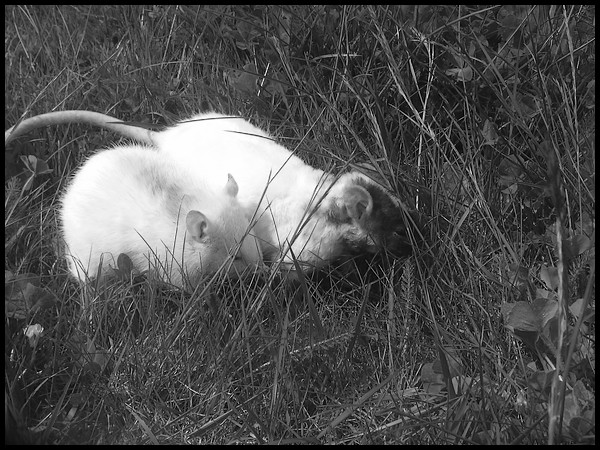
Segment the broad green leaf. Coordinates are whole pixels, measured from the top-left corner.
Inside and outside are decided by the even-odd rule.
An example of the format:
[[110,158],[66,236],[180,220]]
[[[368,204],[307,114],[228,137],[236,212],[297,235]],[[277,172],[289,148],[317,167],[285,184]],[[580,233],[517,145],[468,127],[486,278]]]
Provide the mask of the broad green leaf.
[[470,67],[465,67],[461,68],[454,68],[446,70],[445,74],[454,78],[460,82],[470,82],[473,78],[473,69]]
[[528,384],[529,388],[541,393],[549,394],[555,370],[551,371],[538,371],[532,374],[528,379]]
[[243,66],[242,70],[235,69],[231,69],[226,72],[230,85],[237,90],[249,94],[256,94],[258,87],[257,83],[258,79],[257,70],[254,64],[250,63]]
[[469,391],[473,386],[475,382],[473,378],[466,376],[456,376],[451,379],[454,389],[455,393],[465,393]]
[[[426,363],[421,370],[421,379],[425,392],[432,395],[440,393],[446,386],[441,359],[439,357],[432,363]],[[462,376],[462,363],[459,355],[456,349],[447,345],[443,350],[443,356],[447,362],[450,379],[453,384],[455,392],[463,392],[468,388],[472,381],[469,377],[466,378]]]
[[28,171],[32,173],[35,173],[35,169],[37,158],[33,155],[21,155],[20,158],[23,163]]
[[551,317],[547,322],[544,327],[540,335],[541,341],[546,347],[542,345],[538,346],[538,350],[544,353],[548,353],[549,352],[555,354],[558,348],[559,334],[560,329],[558,317]]
[[524,160],[521,156],[514,155],[510,155],[505,157],[500,161],[498,169],[499,173],[513,180],[517,180],[523,175],[524,167],[526,164]]
[[537,344],[541,333],[534,331],[529,331],[513,330],[513,334],[518,338],[527,346],[532,349],[537,349]]
[[508,268],[511,273],[514,274],[517,279],[521,281],[527,281],[527,280],[529,276],[529,271],[526,267],[518,265],[519,264],[514,263],[510,263],[509,265],[508,263]]
[[246,49],[251,48],[254,41],[261,34],[258,28],[260,25],[249,20],[239,21],[236,25],[238,36],[241,41],[236,41],[236,45],[240,48],[245,50]]
[[444,346],[444,352],[450,373],[450,377],[455,377],[461,375],[463,371],[463,365],[460,357],[457,351],[454,347]]
[[577,407],[576,409],[570,402],[569,405],[569,416],[572,416],[569,422],[567,422],[570,427],[569,431],[577,435],[573,437],[580,438],[578,437],[588,435],[595,425],[595,397],[593,393],[587,390],[584,384],[581,380],[577,380],[574,384],[572,392],[567,395],[567,397],[572,397]]
[[5,272],[5,314],[9,317],[22,320],[33,314],[39,310],[44,309],[54,304],[55,300],[54,295],[40,286],[41,282],[39,276],[34,274],[22,274],[16,276],[9,272]]
[[594,394],[587,390],[584,384],[581,380],[577,380],[573,388],[573,393],[575,397],[579,403],[582,407],[590,403],[594,402],[595,398]]
[[536,288],[536,299],[539,298],[555,300],[557,300],[557,294],[556,292],[545,289]]
[[77,366],[85,372],[94,374],[101,372],[105,368],[109,361],[109,355],[107,351],[96,347],[93,339],[81,335],[71,337],[71,348],[72,348]]
[[535,313],[530,304],[526,302],[520,301],[513,303],[506,303],[501,306],[501,310],[504,320],[505,326],[512,331],[522,331],[539,332],[543,329],[539,315]]
[[548,322],[550,320],[556,316],[558,309],[558,302],[552,299],[536,298],[532,304],[532,309],[540,321],[542,329]]
[[558,269],[555,267],[548,267],[543,265],[540,270],[539,277],[550,290],[556,290],[558,287]]
[[575,257],[579,255],[592,248],[592,240],[584,235],[578,235],[564,241],[564,245],[565,244],[569,257]]
[[523,291],[526,289],[529,283],[529,271],[527,268],[515,263],[509,263],[507,268],[504,272],[505,276],[505,281],[507,281],[509,286]]
[[499,137],[496,124],[486,118],[486,120],[483,127],[482,132],[484,139],[484,143],[490,145],[494,145],[498,143]]
[[46,161],[42,159],[40,159],[33,155],[28,155],[26,156],[20,156],[21,161],[23,162],[27,169],[31,174],[32,177],[40,175],[52,173],[52,169],[50,169]]
[[[501,191],[504,194],[508,195],[513,196],[517,193],[518,189],[518,184],[514,183],[512,184],[511,184],[506,188]],[[509,182],[511,181],[505,179],[505,177],[501,177],[500,181],[499,179],[499,184],[501,184],[505,182]]]
[[584,319],[587,322],[591,323],[595,322],[595,313],[594,309],[590,308],[588,304],[586,311],[583,311],[584,303],[584,298],[579,298],[572,305],[568,306],[570,311],[578,320],[581,314],[585,314]]
[[583,414],[579,416],[573,417],[569,423],[569,431],[574,439],[579,440],[584,436],[589,435],[595,427],[595,410],[586,410]]
[[540,113],[540,108],[536,105],[540,102],[537,98],[529,95],[523,95],[517,94],[516,98],[514,98],[512,104],[515,109],[522,114],[522,116],[529,119]]
[[446,386],[446,385],[443,379],[443,375],[440,367],[438,371],[434,367],[434,363],[427,363],[422,366],[421,372],[421,381],[422,381],[424,390],[429,394],[439,394]]
[[580,417],[581,413],[581,409],[578,404],[573,394],[571,393],[566,395],[564,399],[564,415],[563,417],[564,423],[570,425],[571,421]]

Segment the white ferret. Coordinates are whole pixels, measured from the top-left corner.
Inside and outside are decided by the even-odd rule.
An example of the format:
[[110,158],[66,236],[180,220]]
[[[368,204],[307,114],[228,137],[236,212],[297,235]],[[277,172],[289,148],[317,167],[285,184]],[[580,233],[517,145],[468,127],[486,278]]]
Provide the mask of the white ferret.
[[82,281],[99,273],[104,275],[108,266],[116,267],[116,260],[120,253],[127,254],[138,271],[151,270],[163,280],[184,288],[195,286],[203,275],[213,274],[232,257],[230,273],[236,274],[251,266],[259,265],[262,261],[260,246],[250,228],[250,221],[237,200],[238,186],[234,178],[226,173],[220,181],[211,187],[192,172],[151,147],[132,145],[117,147],[99,152],[86,161],[72,179],[61,202],[60,211],[63,235],[71,273]]
[[222,186],[222,178],[231,173],[240,186],[239,201],[249,215],[256,213],[257,223],[254,230],[259,238],[265,260],[270,261],[281,259],[290,269],[293,265],[292,256],[310,268],[321,267],[341,257],[377,252],[385,248],[396,254],[410,253],[411,245],[407,230],[407,222],[416,231],[406,207],[370,178],[357,171],[335,176],[310,166],[274,140],[264,131],[241,118],[212,113],[199,114],[165,130],[156,132],[128,124],[106,115],[88,111],[58,111],[28,118],[5,132],[5,145],[17,137],[33,129],[43,126],[67,123],[87,123],[106,129],[156,148],[178,165],[185,168],[197,179],[214,188]]

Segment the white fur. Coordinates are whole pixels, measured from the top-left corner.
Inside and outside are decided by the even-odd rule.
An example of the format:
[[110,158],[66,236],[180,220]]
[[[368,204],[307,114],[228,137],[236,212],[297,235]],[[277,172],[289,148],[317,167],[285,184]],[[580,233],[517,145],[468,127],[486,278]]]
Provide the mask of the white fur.
[[166,281],[185,288],[184,280],[188,278],[193,287],[203,275],[215,273],[234,254],[235,258],[230,270],[233,274],[262,262],[262,255],[256,239],[248,233],[250,222],[236,197],[238,186],[226,173],[216,177],[212,186],[202,181],[191,168],[176,163],[151,147],[130,145],[104,150],[91,157],[76,173],[62,199],[60,212],[64,237],[72,274],[83,281],[96,275],[102,259],[101,273],[105,275],[107,266],[116,267],[116,260],[121,252],[130,257],[136,269],[142,271],[149,269]]
[[[343,238],[349,235],[367,239],[366,232],[359,226],[355,212],[357,203],[366,208],[371,200],[368,191],[352,182],[358,177],[367,178],[357,173],[345,174],[338,179],[308,165],[284,147],[275,142],[267,133],[241,118],[230,117],[215,113],[207,113],[198,115],[164,131],[154,134],[152,138],[159,151],[172,156],[175,161],[186,166],[191,166],[196,177],[214,186],[227,173],[231,173],[237,181],[240,189],[239,200],[249,214],[256,213],[257,223],[255,230],[261,242],[266,259],[275,260],[282,257],[285,265],[292,267],[291,255],[288,250],[290,242],[292,254],[301,262],[313,267],[322,266],[338,257],[343,250]],[[334,223],[326,217],[334,211],[348,218],[347,223]]]

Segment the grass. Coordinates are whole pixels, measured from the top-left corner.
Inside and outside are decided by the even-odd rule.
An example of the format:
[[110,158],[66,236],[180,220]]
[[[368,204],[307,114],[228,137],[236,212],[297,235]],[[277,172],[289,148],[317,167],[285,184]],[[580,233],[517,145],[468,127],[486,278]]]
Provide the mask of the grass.
[[423,218],[425,240],[405,259],[377,258],[345,271],[336,267],[296,285],[258,277],[238,282],[214,280],[192,294],[166,289],[146,278],[117,280],[107,286],[80,286],[68,277],[58,244],[57,201],[70,175],[89,155],[119,138],[96,129],[75,125],[36,130],[5,149],[5,423],[15,440],[60,443],[502,443],[595,442],[594,218],[595,214],[595,8],[591,6],[480,7],[470,6],[353,6],[242,7],[238,6],[5,6],[5,130],[22,118],[54,110],[85,109],[107,113],[122,119],[165,126],[206,108],[244,116],[270,132],[314,167],[337,171],[368,163]]

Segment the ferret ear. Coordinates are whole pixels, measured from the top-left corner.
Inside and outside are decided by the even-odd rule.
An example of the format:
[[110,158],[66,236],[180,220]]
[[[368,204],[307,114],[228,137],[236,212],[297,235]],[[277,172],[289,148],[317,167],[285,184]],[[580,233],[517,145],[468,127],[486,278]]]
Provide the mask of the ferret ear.
[[347,216],[354,221],[361,222],[371,215],[373,208],[373,200],[369,192],[361,186],[355,185],[351,185],[344,189],[342,196],[342,201],[345,207]]
[[187,214],[186,219],[186,227],[188,236],[191,237],[194,241],[199,242],[206,236],[206,229],[208,225],[208,221],[205,215],[198,211],[192,210]]
[[227,194],[232,197],[236,197],[238,192],[238,185],[234,178],[231,174],[228,174],[228,180],[225,189]]

